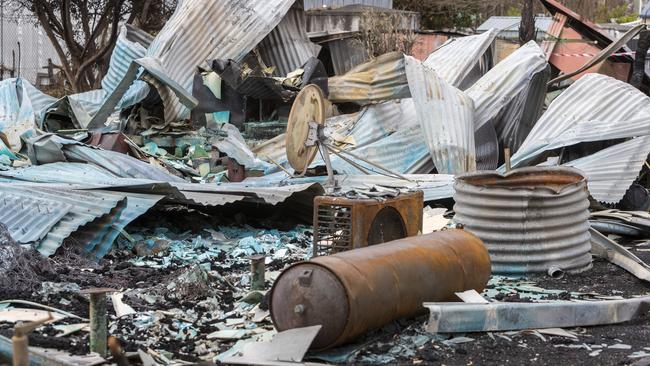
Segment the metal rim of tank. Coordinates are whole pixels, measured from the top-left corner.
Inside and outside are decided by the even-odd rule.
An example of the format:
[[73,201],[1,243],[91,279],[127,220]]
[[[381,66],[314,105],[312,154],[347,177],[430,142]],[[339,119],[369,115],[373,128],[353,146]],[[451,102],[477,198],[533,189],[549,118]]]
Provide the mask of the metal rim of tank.
[[[512,170],[503,174],[495,171],[475,171],[462,174],[455,177],[456,182],[460,181],[469,185],[481,187],[488,187],[518,189],[548,189],[558,194],[564,187],[572,185],[586,183],[586,178],[583,172],[575,168],[569,167],[525,167]],[[553,187],[550,183],[554,183],[558,187]],[[548,178],[543,182],[541,178]]]

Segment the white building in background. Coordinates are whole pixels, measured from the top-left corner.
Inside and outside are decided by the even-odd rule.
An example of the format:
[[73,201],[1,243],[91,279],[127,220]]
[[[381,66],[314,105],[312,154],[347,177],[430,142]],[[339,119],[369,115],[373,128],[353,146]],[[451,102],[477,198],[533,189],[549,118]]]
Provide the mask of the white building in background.
[[20,75],[31,83],[36,85],[39,73],[47,76],[48,58],[55,64],[61,64],[57,52],[42,28],[36,24],[36,18],[30,15],[17,15],[6,8],[7,1],[2,2],[6,5],[0,15],[0,71],[4,67],[4,75],[0,75],[3,80],[10,77],[12,68],[15,77]]

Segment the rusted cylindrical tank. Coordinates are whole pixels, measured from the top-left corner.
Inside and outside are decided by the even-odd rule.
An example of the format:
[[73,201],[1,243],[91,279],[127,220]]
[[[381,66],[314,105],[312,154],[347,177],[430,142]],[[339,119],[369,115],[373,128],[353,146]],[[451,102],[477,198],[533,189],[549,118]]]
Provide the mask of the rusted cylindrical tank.
[[329,256],[317,257],[307,262],[298,263],[286,269],[275,282],[270,297],[271,317],[278,331],[321,324],[323,327],[312,344],[312,349],[325,349],[348,342],[369,330],[378,328],[398,318],[416,315],[423,310],[422,302],[456,301],[454,293],[472,289],[482,291],[490,276],[490,261],[488,252],[479,238],[462,230],[449,230],[440,232],[397,240],[391,242],[348,251]]
[[568,272],[581,272],[591,267],[588,200],[588,193],[585,176],[577,169],[563,167],[530,167],[513,170],[503,175],[496,172],[472,172],[457,177],[455,185],[455,220],[483,240],[491,256],[493,273],[509,275],[545,274],[553,267]]

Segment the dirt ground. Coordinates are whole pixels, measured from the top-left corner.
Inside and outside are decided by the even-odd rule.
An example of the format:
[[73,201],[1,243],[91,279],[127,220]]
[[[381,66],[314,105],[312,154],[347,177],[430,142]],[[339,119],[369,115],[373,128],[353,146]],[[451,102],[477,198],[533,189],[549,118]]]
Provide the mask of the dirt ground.
[[[631,322],[615,325],[568,329],[577,334],[577,339],[544,335],[543,339],[535,334],[523,332],[469,334],[455,335],[470,338],[466,343],[456,344],[445,343],[445,338],[431,338],[416,347],[408,343],[423,334],[422,326],[428,318],[424,315],[413,319],[400,320],[368,334],[355,345],[344,347],[355,349],[347,363],[362,364],[385,362],[380,356],[390,354],[395,357],[389,364],[423,365],[630,365],[639,359],[628,357],[637,352],[650,352],[650,317],[645,315]],[[186,269],[182,264],[173,264],[167,268],[152,268],[135,266],[127,261],[134,254],[127,251],[116,251],[98,262],[89,261],[72,253],[63,251],[51,258],[32,257],[31,268],[42,280],[75,283],[82,287],[144,288],[156,283],[164,283]],[[618,267],[603,260],[595,260],[591,270],[578,274],[567,274],[560,280],[545,276],[530,279],[538,286],[547,289],[557,289],[569,292],[593,292],[603,295],[629,297],[650,294],[650,286]],[[49,305],[84,317],[88,317],[88,301],[76,292],[60,292],[44,299],[35,283],[28,284],[16,283],[9,285],[5,282],[0,288],[0,299],[22,299]],[[85,332],[62,338],[54,336],[57,332],[49,326],[30,336],[30,345],[62,349],[75,354],[82,354],[86,351],[88,337]],[[167,298],[154,306],[130,297],[127,302],[138,311],[161,310],[176,308],[195,311],[202,317],[210,316],[208,311],[197,305],[201,299],[183,300]],[[172,353],[176,358],[192,362],[200,361],[195,354],[195,342],[191,340],[175,340],[168,337],[160,339],[160,347]],[[137,336],[126,337],[116,334],[127,351],[138,350]],[[118,329],[124,334],[139,333],[128,317],[120,320]],[[232,309],[228,302],[234,302],[232,290],[220,289],[225,311]],[[206,321],[199,329],[200,333],[205,334],[218,330],[211,321]],[[7,337],[12,335],[11,324],[0,324],[0,334]],[[650,261],[650,251],[634,251],[646,262]],[[280,270],[288,261],[277,261],[268,270]],[[227,351],[233,342],[219,342],[219,352]],[[516,296],[504,297],[500,301],[523,301]],[[227,270],[245,272],[249,269],[244,266]],[[221,259],[213,258],[213,264],[217,269]],[[262,298],[260,308],[267,308],[266,299]],[[306,248],[310,243],[295,243]],[[109,313],[114,313],[109,300]],[[174,327],[170,320],[168,326]]]

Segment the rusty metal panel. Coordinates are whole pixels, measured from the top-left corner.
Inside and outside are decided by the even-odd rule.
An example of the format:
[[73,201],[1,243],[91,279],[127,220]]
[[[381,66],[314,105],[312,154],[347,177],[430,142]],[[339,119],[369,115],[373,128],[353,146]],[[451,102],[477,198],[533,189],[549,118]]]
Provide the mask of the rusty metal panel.
[[457,174],[476,170],[476,159],[474,133],[474,103],[465,93],[457,89],[448,83],[433,70],[411,56],[405,56],[406,62],[406,72],[419,123],[433,161],[438,173],[447,174]]
[[553,22],[550,27],[548,31],[548,39],[544,40],[541,46],[546,56],[547,62],[551,56],[554,51],[563,29],[567,21],[567,17],[563,14],[557,12],[553,17]]
[[470,173],[457,177],[455,185],[455,220],[483,240],[490,253],[493,274],[524,275],[534,273],[545,273],[553,266],[569,272],[579,272],[589,269],[591,265],[589,223],[589,204],[586,180],[579,170],[563,167],[549,168],[523,168],[501,175],[495,172],[480,172]]
[[380,199],[352,199],[344,197],[322,196],[314,198],[314,217],[313,256],[328,255],[347,250],[364,247],[416,235],[422,230],[422,220],[423,194],[421,190],[416,192],[403,193],[394,198]]
[[588,156],[570,162],[563,165],[580,169],[588,177],[588,188],[592,197],[600,202],[611,203],[618,203],[623,197],[630,186],[638,177],[640,172],[650,153],[650,136],[642,136],[610,147]]
[[271,291],[270,304],[271,317],[278,331],[313,325],[324,325],[311,346],[315,349],[324,349],[350,342],[367,331],[378,328],[398,318],[415,315],[422,312],[423,301],[451,301],[455,299],[455,293],[473,289],[481,292],[490,277],[490,260],[486,249],[479,238],[463,230],[447,230],[440,232],[417,236],[344,252],[329,256],[318,257],[306,262],[295,264],[283,272],[275,282]]
[[333,77],[329,79],[329,100],[334,103],[353,102],[361,104],[368,104],[374,101],[408,98],[410,95],[405,71],[404,56],[401,52],[392,52],[380,56],[370,61],[355,67],[344,75]]
[[423,63],[427,66],[432,69],[449,84],[463,90],[468,88],[486,72],[490,69],[493,63],[492,59],[494,46],[497,33],[496,29],[492,29],[479,35],[468,36],[464,37],[452,38],[428,56]]
[[[537,122],[519,149],[511,158],[512,167],[520,167],[533,162],[536,157],[546,151],[585,142],[650,135],[650,98],[627,83],[599,74],[587,74],[574,83],[552,102],[547,110]],[[499,170],[504,172],[504,166]]]

